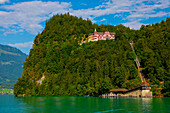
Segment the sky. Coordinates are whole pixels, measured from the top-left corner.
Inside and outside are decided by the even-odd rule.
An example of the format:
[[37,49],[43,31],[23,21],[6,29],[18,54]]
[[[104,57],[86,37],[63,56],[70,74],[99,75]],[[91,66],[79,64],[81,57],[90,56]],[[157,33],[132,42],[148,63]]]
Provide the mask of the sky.
[[54,15],[68,12],[72,15],[76,16],[81,17],[85,19],[89,18],[92,22],[98,24],[98,25],[103,24],[108,25],[106,24],[115,25],[122,24],[133,29],[139,29],[141,25],[154,24],[163,20],[165,21],[167,17],[170,17],[170,0],[0,0],[0,44],[12,46],[17,48],[24,52],[24,53],[29,54],[29,52],[32,47],[33,41],[35,37],[39,33],[41,33],[45,26],[45,21],[49,19]]

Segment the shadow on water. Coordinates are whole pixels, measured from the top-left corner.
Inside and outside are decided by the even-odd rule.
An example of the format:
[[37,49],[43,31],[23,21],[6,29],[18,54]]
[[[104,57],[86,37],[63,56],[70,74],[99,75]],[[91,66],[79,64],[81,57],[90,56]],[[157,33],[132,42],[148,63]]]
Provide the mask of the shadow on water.
[[48,96],[46,97],[15,97],[12,95],[2,95],[4,96],[0,96],[0,100],[2,100],[0,104],[0,112],[13,112],[22,113],[20,112],[29,113],[39,113],[37,112],[44,113],[48,112],[69,113],[78,113],[76,112],[85,113],[108,113],[117,112],[122,113],[129,112],[129,113],[133,112],[144,113],[153,112],[157,112],[161,113],[168,112],[170,111],[170,98],[109,98],[89,97],[73,97],[75,96],[69,97]]

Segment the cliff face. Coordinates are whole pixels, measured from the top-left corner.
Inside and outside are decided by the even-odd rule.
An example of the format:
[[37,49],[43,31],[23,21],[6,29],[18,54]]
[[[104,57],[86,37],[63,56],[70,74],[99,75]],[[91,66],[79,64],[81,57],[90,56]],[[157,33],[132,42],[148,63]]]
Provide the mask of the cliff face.
[[[116,26],[106,25],[102,25],[92,24],[90,20],[84,20],[80,18],[75,17],[68,14],[60,15],[56,15],[46,22],[46,26],[42,33],[37,35],[34,40],[33,49],[30,50],[30,53],[24,64],[23,73],[21,78],[19,78],[14,88],[14,94],[17,95],[68,95],[87,95],[87,94],[95,96],[104,93],[108,92],[109,89],[118,87],[123,88],[132,88],[140,85],[141,82],[138,73],[136,66],[134,62],[134,55],[129,43],[128,40],[132,39],[136,41],[139,40],[136,37],[139,31],[131,30],[121,25]],[[101,32],[108,31],[116,33],[116,41],[112,40],[104,40],[93,42],[86,43],[79,45],[78,43],[87,38],[89,33],[93,33],[95,28]]]
[[23,62],[24,62],[26,57],[28,56],[19,50],[13,47],[12,47],[5,45],[0,45],[0,84],[12,84],[16,83],[17,79],[22,76]]

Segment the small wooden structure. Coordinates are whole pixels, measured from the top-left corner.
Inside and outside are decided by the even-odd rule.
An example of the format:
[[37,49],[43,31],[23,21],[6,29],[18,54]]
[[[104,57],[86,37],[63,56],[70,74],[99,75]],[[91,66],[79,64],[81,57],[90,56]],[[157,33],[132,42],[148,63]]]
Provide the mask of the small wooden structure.
[[142,82],[141,85],[141,86],[133,88],[134,89],[128,89],[130,90],[124,89],[110,89],[109,92],[108,97],[113,97],[117,96],[124,97],[152,97],[152,92],[149,90],[151,89],[150,85],[146,82]]
[[125,89],[110,89],[109,92],[108,96],[110,97],[115,96],[119,96],[117,95],[122,94],[126,92],[127,91],[129,90]]
[[133,44],[133,40],[131,40],[128,42]]

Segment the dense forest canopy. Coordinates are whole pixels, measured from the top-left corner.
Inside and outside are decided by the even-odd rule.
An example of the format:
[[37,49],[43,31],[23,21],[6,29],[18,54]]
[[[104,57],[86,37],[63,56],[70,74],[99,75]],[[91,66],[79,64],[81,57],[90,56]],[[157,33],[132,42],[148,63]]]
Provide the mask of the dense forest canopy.
[[[159,93],[158,89],[162,89],[163,88],[162,92],[164,95],[165,96],[170,96],[170,18],[166,18],[168,19],[166,21],[162,21],[160,24],[158,23],[151,25],[145,25],[147,26],[142,25],[140,29],[141,30],[136,31],[136,34],[134,38],[135,42],[135,49],[139,58],[140,58],[141,66],[144,68],[143,73],[144,75],[152,85],[152,90],[153,88],[154,95],[159,95]],[[165,85],[164,86],[164,87],[161,86]]]
[[[167,22],[163,21],[159,24],[150,25],[146,26],[142,26],[140,30],[133,30],[122,25],[113,26],[111,25],[100,25],[94,24],[89,20],[83,20],[80,16],[80,18],[66,14],[57,14],[48,21],[47,20],[45,29],[35,37],[33,47],[30,51],[29,55],[24,64],[22,77],[18,79],[17,83],[15,84],[14,91],[15,95],[23,94],[36,96],[41,95],[79,95],[77,96],[88,95],[97,96],[104,93],[107,93],[109,89],[114,88],[125,88],[130,89],[140,85],[141,81],[139,77],[138,72],[136,65],[134,61],[135,57],[134,53],[131,49],[130,45],[128,41],[133,39],[136,52],[140,59],[141,63],[144,68],[143,72],[148,82],[152,85],[158,85],[160,82],[165,81],[165,87],[162,87],[166,90],[163,93],[167,96],[169,95],[170,87],[168,86],[169,80],[169,68],[170,64],[168,64],[169,56],[169,29],[169,18],[167,18]],[[116,41],[112,40],[103,40],[95,42],[84,43],[82,46],[77,43],[87,39],[89,33],[94,32],[95,27],[98,31],[103,32],[107,30],[116,33]],[[45,77],[45,79],[41,81],[42,77]],[[155,90],[155,96],[157,93]]]

